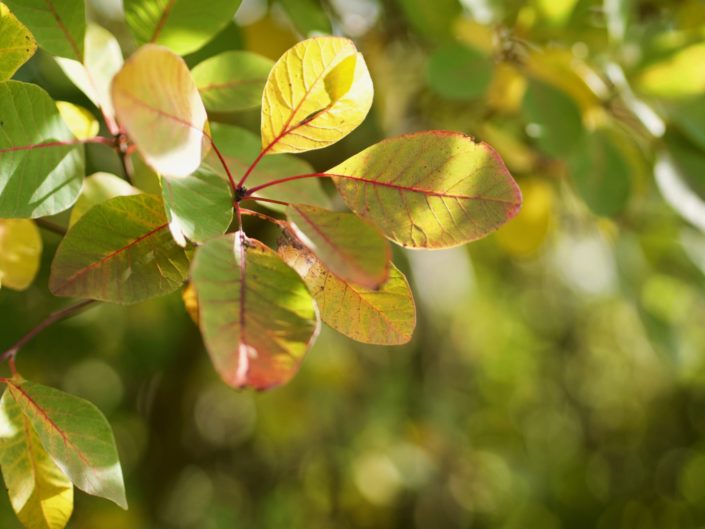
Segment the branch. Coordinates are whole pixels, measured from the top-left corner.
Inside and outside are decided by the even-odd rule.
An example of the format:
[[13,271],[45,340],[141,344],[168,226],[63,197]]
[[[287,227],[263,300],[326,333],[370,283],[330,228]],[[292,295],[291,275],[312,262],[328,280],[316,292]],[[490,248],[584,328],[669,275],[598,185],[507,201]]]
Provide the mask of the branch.
[[55,223],[42,218],[38,218],[33,220],[39,227],[48,231],[56,234],[62,236],[66,235],[67,230],[61,226]]
[[288,225],[286,221],[278,219],[266,214],[252,210],[244,208],[240,208],[241,214],[255,217],[272,223],[277,225],[281,227],[285,227]]

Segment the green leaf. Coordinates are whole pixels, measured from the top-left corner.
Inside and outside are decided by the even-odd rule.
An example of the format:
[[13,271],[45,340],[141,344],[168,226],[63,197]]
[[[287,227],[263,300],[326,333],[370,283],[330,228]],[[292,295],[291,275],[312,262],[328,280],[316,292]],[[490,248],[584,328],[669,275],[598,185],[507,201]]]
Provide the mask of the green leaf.
[[[260,148],[260,140],[257,136],[242,128],[215,123],[212,127],[212,136],[225,158],[228,165],[235,175],[241,175],[258,155]],[[320,184],[319,179],[313,178],[287,182],[261,190],[255,195],[275,200],[327,207],[330,205],[330,201]],[[248,178],[247,186],[252,187],[292,175],[313,173],[314,169],[307,162],[292,155],[282,154],[263,158]],[[215,154],[211,153],[207,159],[207,166],[225,178],[222,167]],[[279,211],[285,211],[286,207],[270,203],[261,203],[269,208]]]
[[124,0],[125,17],[126,21],[139,43],[156,43],[167,47],[176,53],[182,55],[195,51],[205,44],[233,18],[242,0],[209,0],[205,3],[201,0]]
[[188,273],[188,261],[183,249],[176,244],[170,235],[162,201],[154,195],[134,195],[113,198],[94,207],[84,214],[69,231],[58,247],[52,266],[49,285],[54,295],[87,298],[122,304],[130,304],[175,291],[181,286]]
[[430,57],[427,72],[428,81],[432,89],[445,98],[462,101],[469,101],[483,96],[487,90],[492,80],[494,68],[494,64],[489,56],[476,48],[460,43],[449,43],[436,50]]
[[42,446],[39,437],[9,390],[4,392],[0,404],[0,466],[12,506],[20,521],[29,529],[64,529],[73,511],[73,484],[55,464]]
[[43,48],[50,54],[61,57],[66,57],[82,61],[84,53],[84,40],[86,29],[85,0],[3,0],[10,9],[29,29],[33,33],[39,44]]
[[387,237],[401,245],[416,248],[442,248],[455,246],[481,238],[496,229],[516,214],[521,204],[520,191],[498,154],[489,146],[460,133],[444,131],[427,131],[387,139],[368,148],[328,171],[333,178],[344,201],[356,214],[373,222]]
[[92,175],[86,178],[79,197],[71,211],[69,226],[73,226],[86,212],[94,206],[115,197],[133,195],[140,193],[139,189],[135,188],[126,181],[112,174],[99,172]]
[[12,379],[7,382],[8,391],[37,434],[43,447],[63,473],[68,476],[76,487],[92,495],[103,497],[112,501],[122,508],[127,509],[122,472],[114,439],[110,426],[101,412],[90,402],[49,387],[27,381]]
[[342,279],[371,289],[379,287],[388,278],[391,253],[388,243],[376,227],[351,213],[330,211],[313,206],[293,204],[287,210],[287,215],[295,236],[323,262],[327,268]]
[[69,208],[75,201],[79,193],[84,173],[84,161],[83,146],[77,143],[70,131],[64,123],[54,102],[45,91],[37,86],[15,81],[0,82],[0,184],[0,217],[15,218],[36,218],[55,214]]
[[263,93],[261,126],[262,146],[268,153],[299,152],[323,148],[340,140],[362,123],[371,106],[373,95],[372,81],[363,58],[350,40],[338,37],[319,37],[300,42],[284,53],[271,70]]
[[24,219],[0,219],[0,287],[7,287],[17,290],[23,290],[29,287],[35,278],[39,268],[42,249],[42,240],[38,229],[32,221]]
[[399,345],[407,342],[411,339],[416,323],[416,313],[412,292],[404,275],[392,264],[387,281],[377,289],[369,289],[344,281],[332,273],[308,250],[286,245],[279,248],[279,252],[283,259],[299,273],[308,286],[319,308],[322,320],[336,330],[354,340],[365,343],[383,345]]
[[332,32],[330,20],[328,16],[322,7],[319,0],[278,0],[297,31],[304,37],[309,37],[316,33],[329,34]]
[[33,56],[37,48],[37,44],[32,34],[9,10],[3,3],[0,3],[0,82],[11,78],[19,68]]
[[579,106],[567,93],[547,83],[532,78],[529,83],[522,102],[522,112],[528,124],[529,130],[535,138],[540,148],[548,154],[556,158],[561,158],[571,153],[581,139],[583,132],[582,118]]
[[231,112],[259,107],[262,99],[262,92],[268,75],[274,63],[268,58],[247,51],[229,51],[206,60],[199,64],[191,72],[207,109],[212,112]]
[[453,35],[452,26],[455,20],[461,15],[462,11],[460,4],[457,0],[435,0],[431,2],[424,0],[397,0],[397,1],[408,21],[415,31],[432,41],[447,40]]
[[185,247],[186,239],[196,242],[204,242],[213,237],[223,234],[231,224],[233,216],[233,199],[228,182],[218,175],[206,170],[200,170],[193,174],[183,178],[163,177],[161,182],[166,210],[170,230],[178,244]]
[[304,283],[294,270],[288,267],[276,253],[258,241],[244,238],[240,232],[213,239],[197,249],[191,272],[192,282],[197,294],[200,313],[200,327],[214,366],[224,381],[231,386],[265,389],[287,382],[296,372],[303,357],[318,332],[318,315],[313,301]]
[[111,94],[118,121],[125,129],[148,164],[161,174],[172,176],[187,176],[198,168],[210,142],[207,133],[207,115],[196,86],[183,59],[161,46],[149,45],[141,48],[129,59],[113,80]]

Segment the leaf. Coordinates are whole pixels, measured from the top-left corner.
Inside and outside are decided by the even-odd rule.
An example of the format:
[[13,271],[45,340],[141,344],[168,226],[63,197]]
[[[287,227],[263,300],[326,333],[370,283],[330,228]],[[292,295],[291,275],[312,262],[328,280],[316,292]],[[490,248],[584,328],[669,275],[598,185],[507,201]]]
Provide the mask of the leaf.
[[324,263],[326,267],[343,280],[370,288],[376,288],[386,281],[389,271],[391,251],[387,242],[377,228],[351,213],[330,211],[313,206],[293,204],[287,210],[287,215],[293,231],[296,237]]
[[73,226],[78,220],[82,216],[94,206],[115,197],[133,195],[140,193],[140,190],[134,187],[124,180],[112,174],[100,172],[92,175],[86,178],[79,197],[71,211],[69,226]]
[[310,36],[315,33],[328,34],[332,32],[331,24],[328,16],[318,0],[279,0],[279,2],[299,34],[305,37]]
[[68,102],[61,101],[57,101],[56,104],[60,114],[65,123],[74,136],[80,140],[88,139],[97,136],[100,127],[99,123],[92,113],[86,109]]
[[636,81],[641,92],[650,96],[668,98],[681,98],[702,95],[705,90],[705,72],[701,66],[705,60],[705,43],[701,42],[682,49],[665,60],[650,65],[640,73]]
[[323,148],[340,140],[362,123],[371,106],[373,94],[372,82],[364,60],[350,40],[338,37],[319,37],[300,42],[286,52],[277,62],[270,73],[263,93],[261,134],[263,147],[268,153],[299,152]]
[[122,472],[111,428],[103,414],[90,402],[49,387],[27,381],[11,379],[6,382],[9,393],[36,432],[43,447],[63,473],[67,475],[76,487],[92,495],[103,497],[112,501],[122,508],[127,509]]
[[206,170],[200,170],[193,174],[183,178],[163,177],[162,182],[163,195],[170,230],[176,242],[183,247],[186,243],[185,238],[195,242],[204,242],[213,237],[223,234],[231,224],[233,217],[233,199],[228,182],[218,175]]
[[52,460],[43,447],[39,437],[8,389],[4,392],[0,404],[0,465],[13,509],[22,523],[29,529],[64,529],[73,511],[73,485]]
[[428,66],[427,75],[430,87],[443,97],[454,100],[469,101],[483,96],[487,90],[492,80],[494,67],[494,63],[488,55],[473,47],[459,43],[449,43],[436,50],[430,57]]
[[173,240],[168,230],[168,224],[161,200],[154,195],[134,195],[113,198],[92,208],[75,223],[59,245],[52,265],[49,286],[54,295],[87,298],[122,304],[129,304],[172,292],[180,288],[187,275],[188,261],[184,252]]
[[200,164],[209,143],[207,132],[207,115],[196,86],[183,59],[161,46],[148,45],[139,49],[126,63],[113,80],[111,93],[118,120],[135,144],[147,163],[159,173],[175,177],[186,176],[194,172]]
[[66,57],[82,61],[84,52],[84,40],[86,29],[85,0],[3,0],[20,21],[24,23],[34,35],[41,47],[54,56]]
[[455,246],[484,237],[517,214],[521,204],[520,191],[498,154],[488,145],[457,132],[439,131],[427,131],[387,139],[368,148],[328,171],[333,178],[344,201],[356,214],[373,222],[387,237],[401,245],[416,248],[442,248]]
[[291,246],[281,246],[279,252],[283,259],[299,273],[308,286],[319,308],[322,320],[336,330],[354,340],[365,343],[383,345],[398,345],[406,343],[411,339],[416,323],[416,313],[412,292],[403,274],[391,263],[388,280],[378,289],[370,289],[344,281],[332,273],[309,251]]
[[205,44],[233,18],[242,0],[208,0],[207,4],[200,0],[124,0],[125,19],[139,43],[156,43],[167,47],[176,53],[182,55],[195,51]]
[[86,46],[85,57],[83,63],[75,60],[63,58],[57,58],[57,62],[69,79],[99,108],[112,120],[115,114],[110,94],[110,86],[113,78],[121,68],[123,64],[122,52],[119,44],[115,37],[107,30],[95,24],[88,24],[85,40]]
[[[234,174],[243,174],[252,161],[257,157],[260,149],[260,140],[257,136],[242,128],[215,123],[212,128],[212,137],[224,156],[229,167]],[[318,179],[312,178],[287,182],[261,190],[255,195],[275,200],[327,207],[331,204]],[[251,187],[289,176],[301,174],[309,174],[315,172],[309,163],[287,153],[263,158],[248,178],[247,185]],[[206,162],[208,167],[224,177],[226,176],[216,155],[212,152]],[[286,207],[270,203],[261,203],[269,208],[279,211],[285,211]]]
[[274,63],[269,59],[253,53],[244,51],[229,51],[210,58],[199,64],[192,70],[192,74],[207,110],[214,112],[231,112],[255,108],[261,105],[262,93],[268,74]]
[[249,387],[262,390],[287,382],[296,372],[303,356],[313,342],[318,330],[318,316],[313,300],[301,278],[281,260],[278,255],[259,241],[241,238],[239,233],[226,235],[209,241],[197,249],[191,272],[192,283],[197,295],[200,314],[200,327],[213,364],[224,381],[233,387]]
[[9,10],[3,3],[0,3],[0,82],[11,78],[19,68],[33,56],[37,47],[36,41],[31,33]]
[[398,4],[409,23],[417,33],[430,40],[435,41],[449,39],[452,35],[452,23],[461,15],[462,11],[460,4],[457,0],[435,0],[431,3],[426,0],[398,0]]
[[7,287],[17,290],[23,290],[29,287],[33,281],[39,269],[42,246],[42,240],[38,229],[32,221],[23,219],[0,219],[0,287]]
[[78,144],[63,121],[55,104],[44,90],[35,85],[14,81],[0,82],[0,217],[13,218],[36,218],[55,214],[69,208],[75,201],[79,193],[84,173],[84,161],[83,146]]

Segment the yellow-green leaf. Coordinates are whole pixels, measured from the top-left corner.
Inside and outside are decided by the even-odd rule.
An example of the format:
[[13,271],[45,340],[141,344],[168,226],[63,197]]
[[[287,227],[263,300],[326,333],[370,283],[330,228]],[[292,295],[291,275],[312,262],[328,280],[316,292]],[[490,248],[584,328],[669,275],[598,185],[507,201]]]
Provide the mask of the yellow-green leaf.
[[207,115],[197,88],[183,59],[166,48],[155,45],[147,45],[138,50],[125,64],[112,83],[112,98],[118,120],[134,142],[148,164],[161,174],[177,177],[190,175],[198,168],[210,142],[207,132]]
[[10,11],[3,3],[0,3],[0,81],[10,79],[15,73],[36,51],[37,44],[32,34]]
[[341,139],[352,131],[363,121],[371,106],[373,95],[372,81],[363,58],[349,39],[336,37],[319,37],[306,40],[295,45],[279,59],[270,73],[263,94],[261,131],[263,148],[269,153],[286,152],[301,152],[325,147]]
[[29,420],[23,413],[9,391],[5,391],[0,402],[0,466],[12,506],[20,521],[29,529],[64,529],[73,511],[73,485],[57,466],[43,447],[39,438]]
[[86,109],[68,102],[61,101],[57,101],[57,107],[62,118],[73,135],[80,140],[83,140],[94,137],[98,134],[100,126],[99,123],[92,113]]
[[705,93],[705,70],[703,66],[705,59],[705,43],[693,45],[681,50],[665,60],[649,66],[640,74],[637,80],[637,86],[644,93],[651,96],[670,98],[676,98],[700,95]]
[[79,218],[83,216],[89,209],[96,205],[118,196],[125,196],[139,194],[140,190],[134,187],[124,180],[112,174],[100,172],[87,177],[84,181],[84,184],[78,199],[71,211],[69,223],[69,227],[73,226]]
[[24,290],[32,283],[39,268],[42,245],[41,237],[38,229],[32,221],[23,219],[0,219],[0,287],[6,287],[18,290]]

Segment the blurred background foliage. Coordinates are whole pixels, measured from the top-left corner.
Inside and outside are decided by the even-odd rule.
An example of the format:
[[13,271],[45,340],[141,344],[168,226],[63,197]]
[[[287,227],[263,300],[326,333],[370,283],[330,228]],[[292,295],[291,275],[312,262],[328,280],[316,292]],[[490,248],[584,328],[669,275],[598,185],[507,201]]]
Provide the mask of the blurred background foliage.
[[[397,262],[409,274],[416,296],[420,323],[412,343],[402,348],[363,347],[326,329],[291,384],[267,393],[234,392],[219,382],[178,294],[130,308],[102,305],[45,332],[21,353],[19,363],[24,376],[88,398],[106,413],[115,429],[126,476],[131,509],[124,513],[106,502],[80,494],[71,528],[151,529],[296,528],[537,528],[697,528],[705,526],[705,41],[705,2],[694,0],[245,0],[232,24],[186,60],[192,66],[227,49],[248,49],[275,59],[300,38],[323,31],[354,37],[368,62],[375,84],[375,107],[363,126],[335,147],[305,156],[319,169],[326,169],[385,136],[432,128],[460,130],[490,143],[500,151],[522,188],[526,202],[519,216],[496,234],[470,246],[441,252],[397,252]],[[48,266],[59,237],[43,231],[45,249],[40,277],[27,293],[0,290],[0,340],[7,345],[62,302],[47,293]],[[49,56],[39,52],[17,77],[43,85],[53,97],[90,107]],[[90,17],[115,33],[128,51],[135,46],[124,24],[119,0],[89,0]],[[88,145],[89,171],[121,171],[108,148]],[[258,131],[258,110],[214,118]],[[0,498],[0,527],[19,527],[4,494]],[[252,231],[269,229],[253,222]]]

